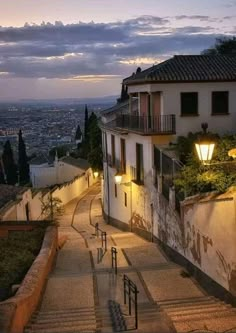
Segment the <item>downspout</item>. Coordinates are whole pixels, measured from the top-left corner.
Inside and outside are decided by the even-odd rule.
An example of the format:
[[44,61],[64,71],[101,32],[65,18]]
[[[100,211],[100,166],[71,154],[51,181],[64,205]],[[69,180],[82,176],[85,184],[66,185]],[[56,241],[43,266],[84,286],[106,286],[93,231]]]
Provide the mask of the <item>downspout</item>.
[[109,225],[110,223],[110,199],[109,182],[109,169],[108,164],[107,147],[107,135],[105,132],[105,146],[106,162],[106,166],[107,182],[107,195],[108,211],[108,219],[107,221]]

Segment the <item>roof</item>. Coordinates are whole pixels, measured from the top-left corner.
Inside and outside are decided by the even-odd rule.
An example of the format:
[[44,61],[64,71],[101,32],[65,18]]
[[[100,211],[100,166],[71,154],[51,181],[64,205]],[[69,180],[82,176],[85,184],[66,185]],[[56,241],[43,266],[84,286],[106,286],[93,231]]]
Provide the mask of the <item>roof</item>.
[[21,194],[27,190],[29,189],[27,188],[26,188],[18,186],[9,185],[1,184],[0,187],[0,208],[1,208],[6,205],[9,201],[14,200],[16,200],[17,196],[17,195]]
[[83,170],[86,170],[90,168],[90,166],[87,160],[79,158],[76,159],[70,156],[67,156],[60,158],[60,161],[62,161],[67,164],[71,165],[75,167],[77,167]]
[[[105,116],[108,115],[115,113],[127,113],[129,109],[129,100],[122,103],[118,103],[112,107],[101,112],[101,115]],[[138,107],[138,99],[132,101],[133,108]]]
[[121,103],[118,103],[111,107],[102,111],[101,114],[102,115],[107,115],[118,112],[122,112],[127,110],[128,107],[129,109],[129,100],[127,100]]
[[51,164],[52,163],[53,163],[54,158],[50,156],[48,157],[44,155],[40,155],[36,157],[35,157],[31,160],[29,162],[30,165],[39,165],[47,163]]
[[149,82],[162,82],[166,83],[177,82],[206,82],[211,81],[215,82],[220,81],[236,81],[236,55],[181,55],[179,56],[175,56],[159,64],[124,79],[124,84],[135,84]]

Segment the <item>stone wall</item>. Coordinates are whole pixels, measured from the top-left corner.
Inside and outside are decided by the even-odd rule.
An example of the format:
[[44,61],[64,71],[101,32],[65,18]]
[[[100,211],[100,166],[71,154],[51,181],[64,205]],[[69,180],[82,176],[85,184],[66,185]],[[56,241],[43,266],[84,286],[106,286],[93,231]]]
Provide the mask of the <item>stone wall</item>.
[[24,279],[15,296],[12,297],[7,300],[0,303],[0,333],[22,333],[32,314],[35,310],[39,302],[47,280],[47,277],[52,267],[56,252],[58,240],[58,232],[56,227],[52,226],[47,228],[41,250]]

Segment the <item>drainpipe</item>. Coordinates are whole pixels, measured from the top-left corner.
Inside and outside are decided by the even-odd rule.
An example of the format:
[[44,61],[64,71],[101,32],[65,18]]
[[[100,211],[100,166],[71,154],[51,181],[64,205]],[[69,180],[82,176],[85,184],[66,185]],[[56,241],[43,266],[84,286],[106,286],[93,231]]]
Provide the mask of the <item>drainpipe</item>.
[[105,151],[106,155],[106,166],[107,182],[107,195],[108,211],[108,224],[110,224],[110,199],[109,182],[109,169],[108,165],[107,150],[107,134],[105,134],[105,147],[106,153]]

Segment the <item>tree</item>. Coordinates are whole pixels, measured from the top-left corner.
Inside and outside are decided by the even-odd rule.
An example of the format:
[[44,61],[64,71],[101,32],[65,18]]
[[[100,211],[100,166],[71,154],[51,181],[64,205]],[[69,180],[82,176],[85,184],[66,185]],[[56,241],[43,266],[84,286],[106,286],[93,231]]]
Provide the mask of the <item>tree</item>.
[[76,140],[81,140],[82,136],[82,132],[79,123],[76,130],[75,139]]
[[18,136],[18,164],[19,178],[19,182],[22,183],[27,183],[29,180],[29,166],[27,157],[26,152],[25,144],[22,136],[22,132],[20,129]]
[[41,215],[43,215],[47,217],[52,221],[56,221],[56,216],[62,215],[63,211],[62,202],[58,197],[53,197],[52,194],[51,192],[46,200],[41,199]]
[[93,169],[96,170],[101,170],[102,168],[102,156],[103,158],[102,149],[102,136],[101,131],[98,125],[98,120],[96,115],[92,112],[92,113],[89,118],[89,146],[88,161]]
[[11,145],[9,140],[8,139],[4,145],[4,148],[2,158],[4,168],[6,177],[7,184],[11,185],[15,185],[16,184],[18,179],[17,174],[17,167],[14,161],[13,153],[12,150]]
[[0,184],[5,184],[4,167],[3,169],[3,167],[2,156],[0,159]]
[[236,55],[236,37],[231,37],[233,38],[227,37],[223,37],[225,38],[217,38],[214,46],[208,49],[203,50],[202,53],[204,55]]
[[68,145],[59,145],[61,146],[52,147],[54,148],[50,149],[49,154],[51,156],[55,159],[56,153],[59,159],[60,158],[67,155],[67,154],[69,150],[69,149]]
[[85,106],[85,111],[84,126],[84,140],[86,141],[88,138],[88,122],[89,124],[88,109],[86,104]]

